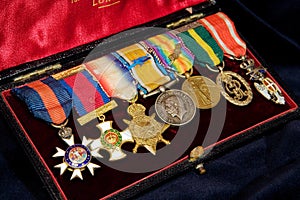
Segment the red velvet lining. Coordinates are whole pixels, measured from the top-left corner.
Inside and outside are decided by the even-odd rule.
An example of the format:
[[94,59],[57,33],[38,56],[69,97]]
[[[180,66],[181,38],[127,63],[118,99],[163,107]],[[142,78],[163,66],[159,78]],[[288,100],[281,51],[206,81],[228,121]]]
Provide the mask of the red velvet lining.
[[15,1],[1,0],[0,5],[1,9],[0,14],[0,25],[1,29],[0,42],[0,70],[4,69],[27,62],[43,58],[50,55],[70,49],[77,46],[82,45],[113,34],[137,25],[143,24],[152,20],[157,19],[184,8],[198,4],[207,0],[166,0],[162,1],[152,0],[145,1],[137,0],[79,0],[57,1],[39,0],[41,1],[23,1],[19,0]]
[[[10,90],[2,92],[4,99],[15,116],[18,122],[23,129],[25,135],[31,143],[57,185],[64,197],[71,199],[99,199],[124,189],[143,180],[148,177],[154,175],[160,171],[145,173],[128,173],[115,170],[106,166],[94,159],[93,162],[102,166],[101,169],[96,169],[94,177],[89,174],[88,170],[83,171],[84,180],[69,180],[71,173],[66,171],[61,177],[59,174],[59,170],[52,167],[62,162],[61,158],[52,158],[52,155],[56,152],[55,147],[65,148],[66,144],[57,136],[57,130],[40,120],[35,119],[27,110],[24,104],[18,99],[10,94]],[[253,100],[248,106],[242,107],[237,106],[227,103],[227,108],[225,124],[218,141],[213,142],[205,145],[206,149],[230,139],[251,129],[297,109],[297,104],[282,90],[286,100],[286,105],[277,105],[261,96],[255,89],[250,81],[251,87],[254,95]],[[179,162],[186,158],[189,153],[194,147],[202,144],[206,134],[210,122],[211,110],[200,110],[200,118],[191,121],[188,125],[184,126],[185,132],[194,129],[195,126],[199,127],[197,135],[190,146],[176,162]],[[99,137],[99,131],[95,126],[98,121],[95,121],[77,130],[79,134],[84,133],[88,137]],[[226,70],[231,70],[236,72],[248,79],[243,70],[239,68],[239,64],[226,59]],[[178,127],[171,127],[163,134],[165,138],[171,140],[171,145],[176,145],[172,140]],[[128,119],[129,117],[125,110],[119,110],[113,115],[119,119]],[[145,100],[141,99],[140,102],[149,108],[153,105],[156,97]],[[124,144],[124,149],[133,149],[133,143]],[[216,74],[212,73],[206,72],[211,79],[215,80]],[[70,124],[75,131],[74,122],[71,118]],[[123,130],[127,125],[123,123],[122,127],[115,127]],[[160,143],[157,148],[162,148],[165,146]],[[79,136],[75,133],[77,142],[79,142]],[[112,116],[107,114],[108,119]],[[260,63],[255,59],[257,65]],[[140,153],[144,149],[139,149]],[[174,163],[166,167],[167,168],[174,164]],[[221,101],[225,101],[223,97]],[[217,121],[212,123],[218,123]],[[122,104],[122,102],[117,103]]]

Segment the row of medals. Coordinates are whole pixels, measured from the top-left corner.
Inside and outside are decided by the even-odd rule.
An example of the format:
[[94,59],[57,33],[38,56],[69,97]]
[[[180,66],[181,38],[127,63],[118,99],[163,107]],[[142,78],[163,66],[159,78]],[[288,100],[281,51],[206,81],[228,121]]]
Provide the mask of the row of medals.
[[[95,168],[100,168],[100,166],[91,162],[92,157],[103,158],[99,153],[99,150],[104,149],[110,153],[109,161],[113,161],[123,159],[127,155],[121,150],[121,145],[126,142],[135,142],[135,146],[132,151],[136,154],[138,149],[141,145],[154,155],[156,154],[156,146],[159,141],[170,145],[169,141],[163,138],[162,134],[170,125],[177,126],[181,126],[187,124],[194,118],[197,108],[202,109],[210,109],[216,106],[220,100],[221,93],[231,104],[242,106],[247,106],[252,100],[253,96],[251,88],[245,79],[235,72],[229,71],[223,71],[223,67],[219,67],[219,73],[216,78],[216,83],[207,77],[199,75],[195,76],[191,76],[193,72],[184,74],[186,79],[183,83],[181,89],[166,89],[179,80],[177,79],[159,88],[151,94],[160,93],[155,102],[155,109],[158,116],[163,122],[155,121],[155,113],[150,116],[145,114],[146,108],[142,105],[134,102],[128,107],[127,112],[133,119],[124,121],[129,127],[123,131],[118,131],[112,127],[113,121],[105,121],[105,117],[102,115],[98,118],[102,121],[97,126],[101,133],[99,138],[94,140],[83,137],[82,144],[75,144],[72,130],[64,125],[60,126],[59,134],[62,138],[69,146],[65,151],[57,147],[57,153],[52,157],[63,157],[63,162],[54,167],[60,169],[61,176],[67,169],[73,172],[70,180],[77,178],[83,179],[81,171],[87,167],[93,176]],[[268,99],[278,104],[285,104],[285,101],[278,86],[269,78],[265,77],[265,69],[261,67],[255,69],[253,60],[249,59],[244,59],[240,66],[246,73],[254,83],[254,85],[258,92]],[[141,94],[145,97],[150,95]]]

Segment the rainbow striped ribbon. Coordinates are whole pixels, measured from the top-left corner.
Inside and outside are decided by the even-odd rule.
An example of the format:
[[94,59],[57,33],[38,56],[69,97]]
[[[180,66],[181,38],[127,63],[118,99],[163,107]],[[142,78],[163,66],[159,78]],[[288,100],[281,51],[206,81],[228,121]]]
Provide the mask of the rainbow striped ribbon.
[[212,36],[217,42],[224,52],[227,57],[231,57],[233,56],[239,58],[243,56],[246,54],[246,44],[240,37],[236,30],[234,23],[230,20],[228,16],[221,12],[217,13],[209,16],[199,20],[199,24],[200,23],[209,31]]
[[149,55],[147,51],[139,44],[132,45],[112,53],[130,72],[135,80],[137,81],[137,88],[146,94],[154,90],[160,86],[165,84],[172,80],[172,76],[170,72],[165,69],[162,65],[157,65],[157,64],[151,55]]
[[12,89],[12,93],[25,102],[29,110],[35,117],[43,120],[47,122],[56,124],[58,125],[63,123],[68,117],[72,109],[72,100],[70,95],[58,81],[51,77],[49,77],[42,80],[35,81],[27,84],[23,86]]
[[[194,60],[194,56],[191,52],[184,44],[181,39],[174,34],[170,32],[165,33],[157,35],[148,39],[143,41],[147,46],[154,50],[156,54],[160,59],[162,63],[166,68],[170,67],[177,72],[181,74],[182,74],[187,71],[188,71],[192,68]],[[177,44],[178,45],[180,45],[180,51],[178,56],[173,60],[169,57],[175,52]]]
[[119,98],[125,100],[130,100],[134,98],[137,94],[137,89],[135,83],[135,81],[127,67],[126,67],[116,58],[111,54],[99,58],[91,61],[85,64],[86,70],[91,73],[107,93],[110,97],[114,97]]
[[216,66],[220,64],[223,60],[223,51],[205,28],[201,26],[195,28],[187,30],[187,31],[179,33],[178,36],[182,39],[184,43],[191,51],[195,56],[196,58],[196,62],[205,67],[207,64],[210,67]]
[[109,102],[110,100],[109,96],[107,94],[103,89],[88,71],[84,70],[83,71],[60,80],[58,80],[65,89],[66,89],[73,100],[73,106],[77,112],[79,116],[82,116],[92,111]]

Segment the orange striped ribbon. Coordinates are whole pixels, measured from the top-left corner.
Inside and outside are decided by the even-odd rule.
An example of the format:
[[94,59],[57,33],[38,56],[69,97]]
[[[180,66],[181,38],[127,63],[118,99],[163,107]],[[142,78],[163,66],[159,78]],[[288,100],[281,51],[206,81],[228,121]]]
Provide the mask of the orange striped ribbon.
[[63,108],[61,105],[52,89],[47,85],[40,81],[37,81],[27,84],[27,86],[38,92],[39,95],[44,104],[45,108],[49,111],[51,110],[51,112],[48,112],[53,123],[58,124],[59,124],[63,123],[66,119],[67,117]]
[[212,36],[217,42],[224,52],[225,56],[230,57],[234,56],[235,57],[240,58],[240,57],[245,55],[246,53],[246,43],[242,40],[237,32],[234,24],[228,16],[221,12],[217,13],[209,16],[199,20],[199,24],[200,23],[209,31]]
[[47,77],[47,78],[40,80],[35,81],[16,88],[12,89],[12,93],[25,102],[27,106],[30,111],[35,117],[43,120],[49,123],[62,124],[68,117],[71,111],[72,107],[72,99],[68,93],[59,82],[51,77]]

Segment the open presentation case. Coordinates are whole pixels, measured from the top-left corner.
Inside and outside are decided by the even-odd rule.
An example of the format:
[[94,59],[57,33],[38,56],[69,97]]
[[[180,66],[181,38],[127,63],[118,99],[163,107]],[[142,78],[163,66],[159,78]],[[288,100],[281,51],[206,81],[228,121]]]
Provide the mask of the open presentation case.
[[[7,49],[1,74],[1,108],[14,133],[19,139],[48,189],[51,196],[55,199],[84,199],[129,198],[181,172],[198,168],[203,171],[201,164],[260,135],[269,128],[283,123],[297,115],[298,111],[298,106],[287,91],[280,83],[270,66],[266,65],[247,42],[247,57],[252,59],[256,67],[263,66],[269,69],[263,76],[278,86],[274,89],[279,91],[284,100],[282,104],[267,99],[257,91],[246,70],[241,68],[241,61],[234,60],[224,57],[225,66],[224,71],[232,71],[240,75],[249,83],[253,95],[249,104],[241,106],[232,104],[221,95],[217,105],[213,108],[197,109],[192,120],[179,126],[172,124],[167,126],[165,131],[161,133],[161,138],[155,144],[156,151],[152,152],[142,144],[135,153],[131,153],[137,141],[123,143],[121,149],[127,156],[122,159],[110,162],[111,155],[104,147],[98,151],[102,158],[92,158],[91,162],[102,167],[95,169],[93,177],[87,169],[80,171],[84,179],[77,178],[69,180],[75,169],[67,170],[61,175],[59,168],[53,167],[65,161],[61,158],[53,157],[57,147],[65,150],[68,146],[57,134],[58,130],[41,120],[34,117],[29,111],[25,103],[11,93],[13,89],[38,80],[43,80],[49,76],[60,77],[71,70],[72,75],[82,71],[82,66],[106,55],[157,35],[172,31],[178,33],[199,26],[196,21],[222,11],[234,21],[240,13],[224,2],[220,3],[215,1],[195,0],[178,1],[174,0],[161,2],[155,1],[144,2],[140,1],[91,1],[73,0],[67,2],[47,3],[31,7],[26,4],[25,8],[32,12],[36,7],[44,11],[35,11],[30,18],[29,12],[23,16],[28,17],[28,21],[18,22],[19,26],[8,26],[5,33],[9,34],[26,29],[22,35],[12,39],[12,43],[6,46]],[[68,125],[73,131],[75,143],[81,143],[83,137],[100,141],[100,131],[97,127],[99,120],[95,117],[83,123],[80,122],[81,115],[73,108],[72,113],[69,118]],[[117,98],[111,98],[118,104],[117,108],[107,111],[105,115],[107,121],[113,121],[113,128],[121,131],[126,129],[130,123],[131,117],[127,112],[128,102]],[[168,124],[159,118],[159,113],[155,116],[158,93],[146,98],[139,95],[137,102],[146,107],[146,116],[153,116],[153,120],[162,124]],[[195,64],[192,76],[202,75],[215,81],[219,73],[204,67],[200,67]],[[178,76],[179,81],[166,89],[180,91],[185,78]],[[19,58],[9,55],[17,47],[21,49]],[[47,13],[45,17],[38,20],[33,17],[42,16],[41,12]],[[14,2],[9,8],[18,14],[13,7],[19,4]],[[247,20],[247,16],[243,15],[238,21]],[[171,143],[167,144],[163,140],[167,140]],[[8,25],[14,24],[13,19]],[[235,26],[239,30],[239,23]],[[238,33],[243,37],[243,32]],[[203,146],[203,152],[199,146]]]

